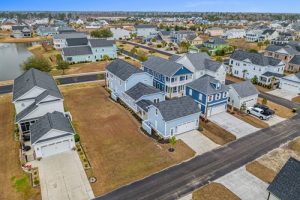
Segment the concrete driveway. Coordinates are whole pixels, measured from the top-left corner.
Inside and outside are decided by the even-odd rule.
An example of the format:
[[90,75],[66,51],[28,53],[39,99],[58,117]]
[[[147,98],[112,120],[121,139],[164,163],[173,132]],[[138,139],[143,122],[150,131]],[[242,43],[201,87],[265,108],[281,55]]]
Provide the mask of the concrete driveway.
[[237,195],[240,199],[245,200],[266,200],[268,195],[267,189],[268,185],[268,184],[264,182],[248,172],[245,167],[242,167],[214,181],[222,184],[227,188]]
[[218,147],[220,146],[218,145],[203,135],[203,134],[196,130],[188,132],[179,135],[178,134],[177,139],[180,139],[185,143],[192,149],[196,152],[197,155],[199,155]]
[[293,93],[293,92],[281,89],[276,89],[274,90],[273,90],[267,93],[274,95],[275,96],[276,96],[289,100],[291,100],[299,95],[297,93]]
[[86,200],[94,198],[94,195],[84,170],[79,157],[75,151],[69,151],[63,153],[45,158],[38,162],[39,171],[41,187],[42,199],[45,200]]
[[272,126],[281,122],[287,119],[285,118],[283,118],[276,115],[273,115],[269,120],[265,120],[266,123],[270,126]]
[[223,112],[209,117],[209,121],[210,120],[226,130],[230,132],[236,136],[238,138],[240,138],[257,131],[260,130],[260,129],[253,126],[241,120],[226,112]]

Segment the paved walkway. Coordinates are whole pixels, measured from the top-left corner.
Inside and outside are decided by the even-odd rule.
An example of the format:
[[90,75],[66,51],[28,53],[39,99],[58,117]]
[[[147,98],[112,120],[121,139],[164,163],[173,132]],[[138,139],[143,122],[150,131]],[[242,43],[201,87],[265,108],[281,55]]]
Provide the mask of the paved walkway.
[[264,182],[247,171],[245,167],[242,167],[214,181],[222,184],[227,188],[237,195],[237,196],[243,200],[266,200],[268,195],[267,189],[268,185],[268,184]]
[[94,198],[94,195],[84,170],[78,155],[75,151],[70,151],[45,158],[38,162],[40,180],[41,184],[41,191],[43,200],[88,200]]
[[241,120],[226,112],[223,112],[209,117],[209,121],[210,120],[226,130],[230,132],[236,136],[238,138],[240,138],[250,134],[259,130],[261,130]]
[[187,132],[179,135],[178,134],[177,139],[180,139],[185,143],[192,149],[196,152],[196,155],[200,155],[204,153],[212,150],[220,146],[216,144],[212,141],[203,135],[203,134],[196,130],[193,131]]

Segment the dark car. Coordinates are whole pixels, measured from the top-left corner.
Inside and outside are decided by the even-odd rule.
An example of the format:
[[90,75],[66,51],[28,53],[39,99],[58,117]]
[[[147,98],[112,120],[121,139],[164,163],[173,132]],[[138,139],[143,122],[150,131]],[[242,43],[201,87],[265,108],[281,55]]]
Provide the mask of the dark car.
[[30,141],[30,135],[23,135],[23,141]]
[[255,106],[253,107],[259,108],[263,110],[265,114],[270,115],[274,115],[275,113],[275,111],[271,110],[268,106],[260,104],[255,104]]

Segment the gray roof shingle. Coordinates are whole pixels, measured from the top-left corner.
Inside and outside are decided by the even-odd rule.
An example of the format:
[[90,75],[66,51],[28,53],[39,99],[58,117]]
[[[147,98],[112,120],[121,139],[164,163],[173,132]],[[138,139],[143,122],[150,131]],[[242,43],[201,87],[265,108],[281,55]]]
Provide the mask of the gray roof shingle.
[[67,44],[69,47],[74,46],[79,46],[88,45],[88,39],[86,38],[67,38],[66,40]]
[[274,45],[273,44],[269,45],[266,49],[266,51],[275,52],[281,49],[283,49],[290,55],[295,55],[300,54],[300,52],[292,46],[290,45],[284,45],[286,46],[280,45]]
[[165,121],[169,121],[183,117],[198,113],[200,114],[200,109],[197,104],[192,98],[188,96],[183,96],[185,97],[176,98],[169,100],[156,103],[154,105],[160,112],[162,116]]
[[62,49],[64,56],[70,56],[87,55],[91,55],[93,54],[92,50],[90,46],[76,46],[72,47],[66,47]]
[[283,167],[274,179],[267,189],[269,191],[281,200],[299,200],[300,196],[300,161],[296,160],[296,159],[291,157]]
[[226,41],[224,39],[217,37],[213,37],[215,38],[212,38],[204,42],[204,43],[208,44],[219,45],[226,44]]
[[125,92],[126,94],[132,98],[132,99],[137,100],[143,96],[153,94],[160,93],[162,92],[158,89],[140,82]]
[[247,59],[249,59],[250,60],[252,64],[263,66],[269,66],[267,65],[273,66],[277,66],[281,61],[278,59],[277,59],[270,57],[264,56],[263,54],[257,53],[253,53],[245,51],[237,50],[231,55],[231,59],[237,60],[239,61],[243,61]]
[[297,65],[300,65],[300,55],[295,55],[289,62],[289,63]]
[[[228,87],[223,84],[219,83],[221,82],[217,80],[211,76],[207,75],[205,75],[197,79],[192,82],[187,84],[186,86],[191,88],[192,89],[207,95],[210,95],[222,92],[224,92],[228,91]],[[214,84],[220,84],[220,88],[218,89],[214,88],[213,85]]]
[[150,105],[154,105],[154,103],[152,101],[143,99],[137,102],[137,106],[138,106],[145,111],[148,112],[149,107]]
[[75,38],[86,38],[86,34],[85,33],[77,32],[71,32],[73,33],[69,33],[57,34],[52,37],[55,39],[60,39]]
[[229,87],[232,87],[238,94],[241,98],[243,98],[258,94],[259,94],[259,92],[256,88],[251,82],[252,81],[249,80],[245,81],[242,82],[236,83],[229,85]]
[[89,39],[90,44],[92,48],[107,47],[113,46],[115,44],[115,40],[98,39]]
[[68,134],[74,134],[75,132],[73,128],[69,119],[62,113],[56,111],[52,113],[47,113],[47,114],[39,118],[37,122],[30,126],[31,139],[31,143],[33,144],[37,142],[42,136],[46,135],[49,131],[53,129],[65,132]]
[[49,94],[55,97],[63,99],[63,97],[60,92],[52,76],[44,72],[42,72],[36,69],[32,68],[14,80],[13,93],[13,98],[14,102],[16,100],[34,87],[36,86],[46,90],[50,93]]
[[141,25],[136,25],[133,27],[138,28],[158,28],[154,25],[148,24],[139,24]]
[[110,72],[124,81],[128,79],[131,75],[138,73],[144,73],[144,72],[133,65],[125,61],[120,59],[117,59],[113,61],[106,67],[106,70]]
[[151,56],[147,61],[143,62],[143,66],[144,66],[152,70],[161,74],[169,77],[174,75],[177,71],[184,67],[183,65],[166,59],[154,56]]

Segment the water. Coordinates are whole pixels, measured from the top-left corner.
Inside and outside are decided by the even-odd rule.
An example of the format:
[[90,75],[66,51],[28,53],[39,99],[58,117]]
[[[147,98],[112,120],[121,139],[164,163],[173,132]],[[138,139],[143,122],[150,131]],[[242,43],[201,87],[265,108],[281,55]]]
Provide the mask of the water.
[[30,43],[0,43],[0,81],[9,80],[10,80],[14,79],[23,73],[22,69],[21,68],[22,63],[29,57],[33,55],[26,49],[31,46],[33,45]]

